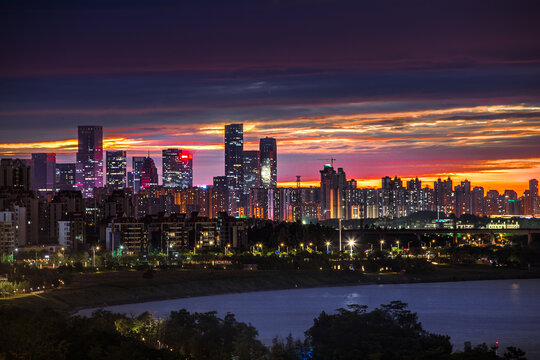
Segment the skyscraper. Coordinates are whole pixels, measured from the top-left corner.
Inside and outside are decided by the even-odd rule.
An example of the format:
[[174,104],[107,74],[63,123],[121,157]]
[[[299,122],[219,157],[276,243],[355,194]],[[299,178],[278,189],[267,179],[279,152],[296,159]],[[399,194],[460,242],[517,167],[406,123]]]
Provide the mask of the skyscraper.
[[225,175],[228,179],[229,193],[229,212],[234,215],[238,206],[240,206],[244,184],[243,177],[243,124],[230,124],[225,126]]
[[133,157],[132,160],[132,167],[133,185],[133,189],[134,193],[138,193],[140,191],[141,187],[141,171],[145,158],[146,157]]
[[102,126],[78,126],[78,151],[76,156],[77,160],[77,184],[81,186],[83,197],[87,198],[92,196],[94,187],[103,187],[103,130]]
[[243,161],[244,171],[244,183],[245,187],[244,192],[245,194],[249,194],[251,189],[260,187],[261,170],[260,161],[260,151],[244,151]]
[[63,164],[56,164],[56,186],[58,190],[76,190],[76,163],[65,163]]
[[185,150],[182,150],[181,159],[183,170],[182,187],[184,188],[188,188],[193,186],[193,155],[189,152]]
[[193,181],[193,155],[187,151],[176,149],[167,149],[162,151],[163,169],[163,185],[167,187],[176,187],[185,188],[192,187]]
[[31,180],[33,190],[41,194],[55,191],[56,175],[56,153],[33,153],[32,155],[32,182]]
[[529,182],[529,189],[531,200],[530,205],[528,211],[531,214],[536,214],[540,213],[540,204],[538,192],[538,180],[536,179],[531,179]]
[[120,190],[126,188],[126,151],[106,151],[106,171],[107,185],[116,190]]
[[225,176],[218,176],[213,178],[213,186],[211,190],[210,203],[210,217],[216,218],[219,212],[227,212],[228,206],[227,207],[228,199],[228,178]]
[[158,174],[157,169],[154,162],[150,157],[146,157],[142,165],[140,173],[140,190],[143,190],[148,187],[153,186],[158,186]]
[[276,139],[267,137],[260,140],[260,152],[261,174],[261,185],[266,188],[273,188],[277,187],[277,146]]
[[321,183],[320,188],[321,194],[320,198],[321,202],[321,219],[328,219],[332,218],[333,212],[333,206],[337,181],[337,175],[335,170],[330,164],[326,164],[322,170],[320,170],[321,178]]

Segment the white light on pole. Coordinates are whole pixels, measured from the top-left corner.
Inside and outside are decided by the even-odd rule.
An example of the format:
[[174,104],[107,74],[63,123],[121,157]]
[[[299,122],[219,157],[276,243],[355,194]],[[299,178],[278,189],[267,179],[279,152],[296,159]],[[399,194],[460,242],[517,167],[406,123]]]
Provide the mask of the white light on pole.
[[351,239],[348,242],[348,244],[350,248],[350,256],[352,259],[353,255],[353,246],[355,245],[355,241]]

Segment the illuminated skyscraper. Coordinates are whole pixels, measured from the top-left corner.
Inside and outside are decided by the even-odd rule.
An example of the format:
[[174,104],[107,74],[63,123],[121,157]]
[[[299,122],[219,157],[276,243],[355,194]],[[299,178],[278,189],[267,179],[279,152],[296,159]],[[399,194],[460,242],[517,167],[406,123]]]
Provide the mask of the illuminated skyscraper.
[[78,126],[78,139],[77,166],[77,183],[81,186],[83,197],[87,198],[92,196],[94,187],[103,187],[103,130],[102,126]]
[[126,151],[106,151],[106,171],[107,185],[116,190],[121,190],[126,188]]
[[260,152],[261,174],[261,185],[266,188],[273,188],[277,187],[277,146],[276,139],[267,137],[260,140]]
[[150,157],[145,157],[140,173],[140,190],[143,190],[148,187],[153,186],[158,186],[158,174],[157,169],[154,162]]
[[133,189],[134,193],[138,193],[140,191],[141,187],[141,171],[145,158],[146,157],[133,157],[132,160],[132,169],[133,185]]
[[181,159],[183,170],[182,187],[184,188],[188,188],[193,186],[193,155],[189,152],[185,150],[182,150]]
[[245,188],[244,193],[249,194],[251,189],[260,187],[261,170],[260,161],[260,151],[244,151],[243,163],[244,167],[244,180]]
[[55,153],[33,153],[32,156],[32,182],[31,180],[33,190],[41,194],[55,191],[56,175],[56,157]]
[[176,149],[167,149],[162,151],[163,177],[163,185],[167,187],[174,187],[185,188],[192,187],[193,181],[193,155],[187,151]]
[[225,137],[224,141],[225,145],[225,175],[228,179],[229,193],[229,212],[232,214],[236,214],[236,210],[241,204],[241,200],[244,186],[243,169],[243,124],[230,124],[225,126]]

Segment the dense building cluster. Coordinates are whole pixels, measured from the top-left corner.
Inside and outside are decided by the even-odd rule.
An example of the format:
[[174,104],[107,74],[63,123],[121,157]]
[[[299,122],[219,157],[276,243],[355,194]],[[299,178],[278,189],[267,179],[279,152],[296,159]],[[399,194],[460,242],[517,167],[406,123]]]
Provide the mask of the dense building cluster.
[[115,251],[142,252],[170,249],[175,251],[184,248],[194,249],[218,246],[246,246],[246,218],[280,221],[314,221],[332,219],[395,219],[421,211],[433,211],[444,214],[488,216],[507,215],[532,215],[540,213],[537,179],[530,180],[528,188],[521,197],[511,189],[501,194],[495,190],[485,191],[466,180],[455,186],[450,178],[436,181],[430,189],[417,178],[405,182],[398,178],[383,177],[380,188],[358,188],[355,179],[347,179],[345,171],[328,163],[320,171],[320,187],[302,187],[299,179],[296,187],[277,187],[277,139],[267,137],[260,139],[259,150],[244,150],[243,124],[225,125],[224,138],[225,149],[224,176],[213,177],[213,185],[193,187],[193,154],[183,149],[163,149],[161,185],[156,165],[150,156],[132,156],[131,171],[128,171],[126,151],[118,150],[107,151],[103,160],[103,130],[101,126],[79,126],[76,163],[57,165],[55,153],[33,153],[30,159],[2,159],[0,167],[0,251],[9,252],[18,247],[42,244],[58,244],[65,248],[75,250],[91,243],[105,242],[108,249]]

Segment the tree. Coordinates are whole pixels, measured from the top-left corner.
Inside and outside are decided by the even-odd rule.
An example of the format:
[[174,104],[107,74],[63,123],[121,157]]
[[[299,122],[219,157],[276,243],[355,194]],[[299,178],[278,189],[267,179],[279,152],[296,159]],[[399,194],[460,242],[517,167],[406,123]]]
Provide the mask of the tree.
[[330,315],[323,312],[314,321],[314,325],[306,332],[306,336],[313,349],[313,357],[319,359],[338,359],[342,360],[351,359],[408,359],[425,358],[435,359],[447,357],[451,354],[452,347],[447,336],[432,334],[425,331],[417,319],[417,315],[406,309],[407,304],[398,301],[394,301],[370,312],[366,312],[367,306],[353,305],[346,309],[338,309],[338,314]]

